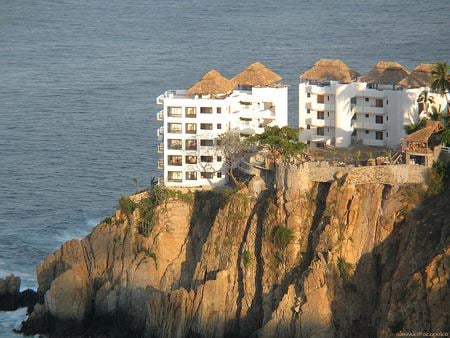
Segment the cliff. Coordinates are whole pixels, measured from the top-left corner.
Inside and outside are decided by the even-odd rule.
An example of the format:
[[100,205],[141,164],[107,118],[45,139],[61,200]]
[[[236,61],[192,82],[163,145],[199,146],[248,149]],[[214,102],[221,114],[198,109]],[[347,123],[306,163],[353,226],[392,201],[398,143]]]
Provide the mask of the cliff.
[[428,200],[423,199],[418,185],[370,183],[359,184],[339,174],[333,182],[311,182],[307,189],[298,187],[287,173],[278,177],[277,189],[264,189],[264,183],[256,179],[239,191],[222,190],[191,193],[164,193],[164,197],[142,194],[134,196],[131,207],[124,203],[112,218],[108,218],[94,228],[91,234],[82,240],[69,241],[37,267],[39,290],[46,300],[37,305],[23,328],[26,333],[53,331],[65,334],[87,329],[112,335],[135,334],[157,337],[389,337],[402,329],[428,332],[449,331],[449,276],[450,266],[448,193]]

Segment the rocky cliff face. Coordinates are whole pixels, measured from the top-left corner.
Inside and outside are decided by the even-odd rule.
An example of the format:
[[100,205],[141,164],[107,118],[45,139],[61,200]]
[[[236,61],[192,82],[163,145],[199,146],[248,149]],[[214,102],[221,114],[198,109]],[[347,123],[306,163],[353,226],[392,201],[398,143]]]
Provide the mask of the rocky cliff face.
[[[291,184],[260,192],[260,182],[252,182],[250,186],[232,194],[223,192],[197,192],[192,199],[169,198],[158,207],[156,225],[145,235],[139,230],[143,213],[139,208],[129,215],[119,210],[112,219],[98,224],[87,238],[68,242],[37,267],[39,291],[45,295],[45,302],[37,305],[23,329],[28,332],[45,331],[74,332],[81,328],[100,327],[106,331],[112,327],[123,332],[143,334],[154,337],[389,337],[401,330],[431,331],[449,330],[449,278],[450,264],[448,195],[423,203],[414,185],[393,186],[381,184],[351,184],[344,176],[330,183],[314,183],[306,191]],[[148,198],[143,193],[134,199]]]

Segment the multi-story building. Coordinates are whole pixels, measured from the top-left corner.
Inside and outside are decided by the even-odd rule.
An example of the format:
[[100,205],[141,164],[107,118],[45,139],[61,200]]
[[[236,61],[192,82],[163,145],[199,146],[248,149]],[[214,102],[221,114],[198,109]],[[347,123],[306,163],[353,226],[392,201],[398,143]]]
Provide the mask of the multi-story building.
[[228,169],[226,165],[218,143],[218,136],[227,131],[233,131],[242,135],[250,135],[263,132],[266,126],[287,126],[287,87],[278,83],[282,78],[262,64],[258,62],[249,66],[243,71],[230,80],[221,75],[218,71],[212,70],[205,74],[200,80],[187,90],[170,90],[159,96],[155,102],[163,105],[163,109],[157,113],[157,120],[162,121],[163,125],[158,130],[158,136],[161,142],[158,146],[158,152],[164,156],[158,162],[158,167],[163,170],[162,183],[167,186],[176,186],[191,187],[209,185],[223,185],[227,180],[226,173]]
[[405,135],[404,126],[417,121],[419,112],[417,98],[423,90],[428,89],[432,65],[420,65],[412,72],[408,71],[397,62],[380,62],[367,74],[360,77],[358,73],[339,60],[321,59],[315,63],[313,67],[300,76],[299,93],[299,114],[300,140],[309,143],[313,146],[335,145],[337,147],[346,147],[356,143],[372,146],[386,146],[397,148],[400,144],[400,139]]

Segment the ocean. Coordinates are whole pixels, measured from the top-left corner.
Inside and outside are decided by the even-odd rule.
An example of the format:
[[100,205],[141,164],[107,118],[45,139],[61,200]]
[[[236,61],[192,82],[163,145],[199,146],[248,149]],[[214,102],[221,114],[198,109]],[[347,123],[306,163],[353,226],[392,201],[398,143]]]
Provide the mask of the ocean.
[[[277,1],[257,0],[235,1],[199,0],[184,1],[74,0],[49,1],[43,0],[0,0],[0,278],[12,272],[22,278],[22,289],[36,286],[35,265],[69,239],[83,237],[103,218],[113,213],[119,197],[135,190],[130,178],[136,176],[141,187],[148,186],[151,178],[158,175],[156,167],[156,128],[157,96],[168,89],[185,89],[198,80],[202,74],[214,67],[230,78],[258,59],[282,76],[289,86],[289,120],[292,127],[297,124],[298,76],[320,58],[338,58],[362,73],[367,72],[379,60],[396,61],[411,70],[418,64],[449,60],[450,48],[448,42],[450,2],[434,0],[420,2],[407,0],[337,1],[283,0]],[[0,312],[0,337],[10,337],[12,328],[26,317],[23,309],[16,312]]]

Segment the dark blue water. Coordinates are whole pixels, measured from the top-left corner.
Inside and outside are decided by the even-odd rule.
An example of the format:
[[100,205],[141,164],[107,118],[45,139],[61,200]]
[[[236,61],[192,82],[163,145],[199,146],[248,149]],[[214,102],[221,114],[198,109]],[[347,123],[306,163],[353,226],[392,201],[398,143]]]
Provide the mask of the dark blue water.
[[[397,61],[411,69],[418,63],[448,60],[450,50],[448,42],[450,1],[436,0],[419,2],[407,0],[387,1],[373,0],[363,5],[360,0],[344,1],[276,1],[258,0],[236,1],[198,0],[185,1],[69,0],[60,1],[28,0],[0,0],[0,277],[11,271],[22,277],[24,287],[36,287],[35,265],[67,239],[83,237],[100,220],[114,211],[119,195],[133,192],[131,176],[137,176],[141,185],[148,185],[151,177],[156,175],[156,110],[155,97],[167,89],[187,88],[209,69],[216,68],[230,77],[258,58],[283,76],[290,85],[290,123],[296,124],[297,77],[319,57],[339,58],[361,72],[367,71],[379,60]],[[23,311],[11,314],[0,313],[0,335],[10,336],[10,328],[25,315]]]

